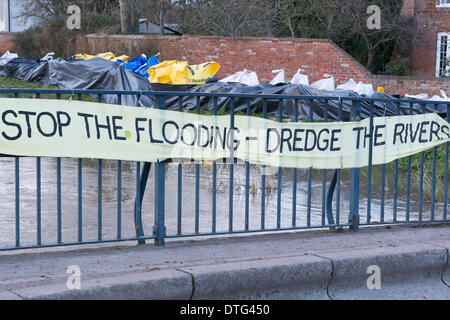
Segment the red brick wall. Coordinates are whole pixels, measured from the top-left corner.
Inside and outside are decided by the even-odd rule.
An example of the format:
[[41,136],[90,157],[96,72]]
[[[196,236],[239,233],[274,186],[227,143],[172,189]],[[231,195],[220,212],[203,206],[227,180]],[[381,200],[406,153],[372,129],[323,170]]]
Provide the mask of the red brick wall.
[[430,95],[440,95],[440,90],[444,90],[448,95],[450,92],[450,78],[436,78],[432,76],[428,77],[418,77],[420,76],[408,77],[385,76],[377,75],[371,75],[369,81],[374,84],[374,89],[380,86],[385,87],[385,92],[394,95],[396,94],[403,95],[407,93],[412,94],[426,93]]
[[[111,51],[117,54],[127,54],[132,56],[143,53],[148,55],[161,52],[161,60],[175,59],[188,61],[192,64],[213,60],[221,64],[221,69],[218,76],[222,78],[245,68],[257,72],[261,82],[267,83],[275,76],[270,72],[275,69],[285,69],[288,81],[299,68],[303,68],[310,77],[310,82],[320,79],[324,73],[334,74],[337,84],[342,84],[352,77],[355,81],[372,82],[375,90],[378,86],[384,87],[386,92],[392,94],[410,94],[427,93],[431,95],[436,94],[442,89],[450,93],[450,79],[434,78],[434,76],[408,77],[397,77],[372,75],[363,67],[341,49],[327,40],[303,39],[245,38],[227,38],[204,36],[199,37],[189,36],[152,36],[140,35],[134,36],[112,35],[90,35],[77,38],[77,47],[79,51],[90,54]],[[12,48],[13,34],[0,34],[0,54]]]
[[310,82],[320,79],[324,73],[334,74],[337,84],[342,84],[352,77],[355,81],[372,82],[375,90],[378,86],[384,87],[387,93],[396,94],[416,94],[420,93],[437,94],[443,89],[450,93],[450,79],[439,79],[432,76],[422,77],[396,77],[371,75],[367,70],[341,49],[327,40],[305,39],[246,38],[228,38],[208,36],[195,37],[191,36],[176,37],[172,36],[154,36],[90,35],[78,38],[77,46],[80,51],[88,53],[111,51],[117,54],[139,54],[143,52],[150,54],[160,51],[163,59],[172,59],[185,60],[192,64],[213,60],[221,64],[218,77],[222,78],[245,68],[256,72],[261,82],[268,83],[274,76],[271,71],[277,69],[285,69],[287,80],[291,78],[298,68],[303,68],[310,78]]
[[[208,36],[195,37],[191,36],[174,37],[120,36],[89,35],[78,39],[77,47],[82,51],[89,53],[95,52],[110,51],[120,54],[130,54],[133,48],[146,48],[160,51],[163,59],[175,59],[188,61],[191,65],[213,60],[221,64],[219,77],[225,77],[245,68],[257,72],[261,82],[269,82],[274,76],[271,71],[277,69],[285,69],[287,78],[291,79],[299,68],[303,68],[312,81],[321,79],[324,73],[329,73],[334,75],[338,82],[347,81],[351,76],[356,80],[361,80],[367,78],[367,72],[352,58],[343,51],[327,40],[303,39],[247,38],[232,38]],[[156,52],[147,52],[143,51],[147,54],[153,54]]]
[[409,54],[410,62],[410,69],[419,75],[424,76],[435,76],[436,68],[437,36],[438,32],[450,32],[450,8],[437,8],[436,5],[439,0],[407,0],[404,6],[403,12],[409,14],[414,13],[418,20],[418,29],[417,42],[412,48]]
[[0,55],[1,55],[5,52],[12,49],[13,47],[13,41],[15,37],[15,34],[13,33],[0,33]]

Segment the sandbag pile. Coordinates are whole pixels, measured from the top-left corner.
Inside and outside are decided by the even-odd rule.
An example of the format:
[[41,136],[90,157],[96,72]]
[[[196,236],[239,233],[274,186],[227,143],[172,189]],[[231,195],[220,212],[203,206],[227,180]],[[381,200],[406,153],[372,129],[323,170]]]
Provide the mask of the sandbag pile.
[[[318,97],[311,100],[290,98],[283,100],[282,117],[292,118],[321,120],[326,119],[348,121],[353,107],[352,102],[343,98],[354,97],[388,98],[395,102],[375,102],[374,116],[410,115],[411,103],[398,103],[393,96],[380,92],[374,93],[371,84],[357,83],[352,79],[335,88],[334,77],[330,75],[309,85],[308,75],[302,74],[303,70],[299,69],[291,81],[286,79],[284,70],[276,70],[272,84],[260,84],[256,73],[246,69],[219,81],[215,76],[220,68],[219,64],[213,61],[197,65],[193,65],[175,60],[159,62],[156,55],[149,58],[145,56],[129,59],[125,62],[111,52],[94,56],[84,55],[67,59],[55,59],[51,56],[41,60],[35,60],[19,57],[9,52],[0,57],[0,76],[6,76],[25,81],[33,81],[57,86],[62,89],[129,91],[141,92],[164,91],[200,93],[200,108],[212,111],[217,106],[218,110],[230,111],[233,100],[235,112],[246,111],[250,103],[251,112],[262,114],[265,102],[268,115],[278,116],[280,112],[280,99],[261,99],[258,95],[281,95]],[[413,103],[412,114],[423,113],[423,107],[429,112],[437,112],[443,116],[447,114],[447,105],[439,102],[449,100],[443,91],[442,97],[433,97],[431,101],[437,102],[425,104]],[[151,107],[158,107],[157,97],[150,95],[129,95],[121,94],[121,105]],[[184,97],[181,101],[177,95],[166,98],[166,109],[178,110],[181,102],[183,109],[193,109],[197,107],[197,97]],[[213,98],[202,96],[201,93],[253,94],[255,99],[222,97]],[[370,116],[371,105],[370,101],[361,101],[361,118],[366,118]],[[114,104],[120,103],[118,95],[102,95],[103,101]],[[420,99],[425,97],[421,95],[408,97]]]

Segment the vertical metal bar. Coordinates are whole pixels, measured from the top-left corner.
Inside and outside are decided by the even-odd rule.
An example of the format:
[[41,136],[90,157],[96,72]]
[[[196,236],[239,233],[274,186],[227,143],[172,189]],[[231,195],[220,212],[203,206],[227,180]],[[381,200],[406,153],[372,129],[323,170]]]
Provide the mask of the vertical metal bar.
[[[62,202],[61,181],[61,158],[57,158],[57,240],[58,244],[62,244]],[[57,92],[57,99],[60,100],[61,98],[61,94]]]
[[[322,213],[321,222],[323,227],[326,223],[326,219],[325,221],[326,215],[326,192],[327,174],[327,170],[323,170],[322,175]],[[324,117],[324,121],[328,123],[328,113],[329,101],[325,99]]]
[[[265,228],[265,222],[266,202],[266,166],[263,166],[262,169],[261,182],[262,186],[261,193],[261,229],[264,230]],[[263,98],[263,116],[265,120],[267,117],[267,100]]]
[[[372,182],[373,160],[373,144],[374,138],[373,140],[374,128],[373,120],[374,114],[374,101],[372,101],[370,105],[370,114],[369,137],[369,155],[368,178],[368,185],[367,208],[367,223],[371,223],[371,211],[372,191]],[[365,141],[364,139],[364,143],[365,145]]]
[[[182,178],[183,170],[181,161],[178,165],[178,171],[177,176],[178,180],[177,205],[177,234],[180,235],[182,234]],[[184,97],[180,96],[178,97],[179,101],[178,111],[181,112],[183,111],[183,98]]]
[[164,245],[166,232],[165,221],[165,164],[161,162],[157,162],[155,166],[155,224],[154,231],[155,241],[155,245],[160,246]]
[[[293,168],[293,190],[292,211],[292,227],[296,227],[297,221],[297,215],[296,217],[297,211],[297,184],[298,172],[297,168]],[[298,99],[295,99],[295,103],[294,108],[295,108],[294,113],[294,120],[297,124],[298,123],[299,117],[299,112],[298,108],[299,106]]]
[[424,183],[424,152],[421,153],[420,170],[420,180],[419,185],[420,183],[419,190],[419,221],[422,221],[423,217],[423,201],[424,189],[423,191]]
[[[412,157],[410,156],[408,157],[407,172],[407,186],[406,205],[406,221],[409,222],[410,220],[410,206],[411,186],[411,177],[412,161]],[[413,115],[413,103],[410,103],[410,115]]]
[[82,242],[82,226],[83,222],[82,218],[82,159],[78,159],[78,242]]
[[[359,227],[359,194],[360,174],[360,170],[361,169],[357,168],[350,169],[351,173],[350,200],[350,209],[349,218],[350,230],[354,231],[354,232],[358,231]],[[361,105],[361,101],[353,101],[352,105],[351,116],[350,115],[351,121],[358,121],[359,119]]]
[[[78,159],[78,242],[82,242],[83,240],[82,228],[83,224],[83,218],[82,207],[83,203],[82,186],[83,185],[82,178],[82,165],[83,167],[82,159]],[[78,93],[77,98],[80,102],[82,99],[82,95]]]
[[[435,219],[436,191],[436,169],[437,162],[436,164],[437,158],[437,147],[433,147],[433,159],[432,178],[432,187],[431,206],[431,221],[434,221]],[[436,112],[437,106],[437,104],[434,104],[434,112]]]
[[[20,177],[19,173],[20,167],[20,162],[19,157],[15,157],[15,243],[16,247],[20,247]],[[18,98],[19,96],[17,92],[15,92],[14,95],[15,98]]]
[[434,147],[433,150],[433,155],[432,174],[432,186],[431,205],[431,221],[434,221],[435,219],[435,212],[436,192],[436,167],[437,151],[437,147]]
[[385,196],[386,178],[386,164],[383,164],[382,167],[382,172],[381,191],[381,196],[380,215],[380,222],[382,223],[384,222],[385,208]]
[[[424,163],[425,159],[424,157],[425,153],[421,151],[420,171],[420,180],[419,185],[420,183],[419,190],[419,221],[422,221],[423,217],[423,201],[424,189],[423,191],[424,183]],[[423,104],[421,104],[422,112],[424,113],[428,112],[426,110],[426,106]]]
[[[336,224],[339,225],[340,223],[340,217],[341,197],[341,169],[337,169],[336,171],[337,179],[337,183],[336,208]],[[343,102],[341,98],[339,100],[339,122],[343,122]]]
[[[216,195],[217,187],[217,162],[215,161],[213,162],[212,191],[212,233],[216,233],[217,215],[217,199]],[[214,116],[217,116],[218,101],[217,97],[214,97],[214,108],[213,112]]]
[[117,164],[117,238],[121,240],[122,234],[122,161],[118,159]]
[[[153,234],[155,238],[155,245],[160,246],[164,245],[165,241],[166,234],[165,219],[165,163],[161,162],[157,162],[155,165],[155,223],[153,231]],[[166,109],[165,103],[166,99],[165,96],[158,96],[158,109]]]
[[61,198],[62,200],[61,183],[61,158],[57,158],[57,240],[58,244],[62,244],[62,205]]
[[[395,160],[395,164],[394,185],[394,195],[393,214],[393,221],[395,222],[397,221],[398,211],[398,189],[399,169],[399,159]],[[396,104],[397,108],[397,114],[399,117],[400,113],[400,104],[398,103]]]
[[[443,220],[447,220],[447,214],[448,208],[447,210],[448,200],[448,191],[449,171],[449,149],[450,143],[448,142],[446,143],[445,152],[445,172],[444,177],[445,181],[444,186],[444,194],[443,205],[444,209],[443,214]],[[447,107],[447,122],[449,122],[450,124],[450,104],[448,104]]]
[[37,246],[41,245],[41,193],[41,158],[37,156],[36,161],[36,174],[37,172],[36,179],[37,199]]
[[16,247],[20,247],[20,170],[20,164],[19,157],[15,157],[15,233]]
[[[245,192],[245,231],[249,231],[249,208],[250,178],[250,165],[247,161],[245,164],[246,177]],[[251,113],[251,107],[250,100],[248,100],[247,105],[247,116],[250,117]]]
[[[307,227],[311,226],[311,213],[312,193],[312,176],[313,172],[311,167],[308,170],[308,181],[307,202]],[[314,106],[314,99],[310,99],[309,102],[310,109],[309,112],[309,122],[313,122]]]
[[230,157],[229,180],[230,184],[229,191],[229,232],[233,232],[233,202],[234,180],[234,136],[235,120],[234,116],[235,110],[235,101],[233,97],[231,102],[230,123],[230,129],[232,133],[230,141],[231,157]]
[[[282,192],[281,194],[282,184],[282,168],[280,167],[278,168],[277,185],[277,228],[281,228],[281,198]],[[283,101],[284,100],[280,99],[279,104],[279,112],[278,121],[281,123],[283,120]]]
[[[37,156],[36,161],[36,180],[37,200],[37,204],[36,202],[37,208],[37,244],[39,247],[42,243],[42,219],[41,215],[42,211],[41,202],[41,158]],[[40,99],[40,95],[38,92],[36,95],[36,99]]]
[[135,215],[135,219],[136,237],[138,238],[142,235],[140,231],[141,229],[141,216],[142,210],[141,206],[142,202],[141,195],[141,164],[140,162],[136,162],[136,196]]
[[98,240],[101,241],[102,239],[102,161],[100,158],[98,161]]
[[[196,162],[195,168],[196,166],[196,177],[195,196],[195,233],[199,233],[200,213],[200,164]],[[197,109],[196,107],[197,114],[200,114],[200,96],[197,96]]]

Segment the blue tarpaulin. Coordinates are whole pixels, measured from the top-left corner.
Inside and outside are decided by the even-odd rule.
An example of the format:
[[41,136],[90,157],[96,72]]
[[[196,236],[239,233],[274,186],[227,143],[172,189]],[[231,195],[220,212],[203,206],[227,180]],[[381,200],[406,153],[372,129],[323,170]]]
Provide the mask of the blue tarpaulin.
[[135,72],[148,78],[149,76],[147,70],[151,67],[160,63],[160,62],[157,57],[158,56],[153,56],[148,59],[144,56],[134,58],[127,62],[123,67],[129,70],[131,70]]

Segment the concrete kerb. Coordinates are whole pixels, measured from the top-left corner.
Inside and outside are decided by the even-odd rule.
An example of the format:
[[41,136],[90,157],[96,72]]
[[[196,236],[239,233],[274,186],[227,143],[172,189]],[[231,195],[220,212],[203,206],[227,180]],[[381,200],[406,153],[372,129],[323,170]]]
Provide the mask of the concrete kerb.
[[116,300],[120,299],[141,300],[186,300],[190,298],[193,289],[191,278],[186,274],[182,272],[174,270],[161,270],[106,278],[92,279],[83,281],[81,290],[68,290],[65,283],[54,285],[41,286],[24,289],[16,290],[13,293],[24,299],[45,300]]
[[442,273],[442,282],[449,287],[449,291],[450,289],[450,240],[445,242],[442,245],[445,250],[446,250],[447,254],[447,260],[445,266],[445,267]]
[[209,266],[199,266],[181,269],[192,275],[194,286],[193,299],[311,299],[328,299],[326,291],[331,273],[331,265],[328,260],[308,255],[281,258],[238,262]]
[[[331,259],[333,267],[333,276],[328,288],[329,298],[336,299],[423,299],[450,299],[450,289],[442,280],[442,276],[447,264],[448,255],[446,249],[433,246],[415,245],[386,248],[372,249],[366,253],[363,249],[350,252],[340,252],[320,253],[320,257]],[[380,288],[369,289],[368,282],[369,277],[375,272],[367,268],[375,265],[380,271]]]

